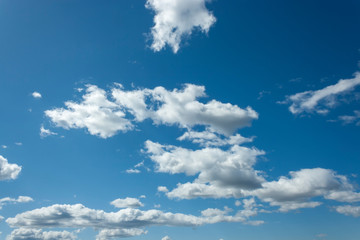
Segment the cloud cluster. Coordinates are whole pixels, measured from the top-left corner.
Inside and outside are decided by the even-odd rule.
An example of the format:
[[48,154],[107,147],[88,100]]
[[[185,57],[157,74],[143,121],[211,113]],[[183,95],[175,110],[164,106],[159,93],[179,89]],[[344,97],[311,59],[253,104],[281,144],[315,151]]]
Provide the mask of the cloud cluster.
[[[52,228],[92,228],[101,230],[96,239],[101,240],[123,237],[136,236],[147,233],[143,227],[156,226],[183,226],[194,227],[206,224],[212,224],[220,222],[242,222],[247,223],[247,219],[251,216],[255,216],[257,212],[252,203],[247,205],[244,209],[232,215],[227,214],[233,210],[226,208],[224,210],[214,209],[205,209],[200,216],[189,215],[180,213],[163,212],[159,210],[152,210],[142,211],[138,209],[130,208],[122,209],[117,212],[106,212],[102,210],[89,209],[80,204],[70,205],[61,205],[57,204],[50,206],[37,209],[18,214],[14,218],[9,218],[5,221],[13,228],[19,228],[13,231],[12,235],[18,235],[26,230],[30,233],[35,229]],[[36,229],[36,233],[44,235],[44,233]],[[49,239],[47,238],[33,238],[36,239]]]
[[6,240],[22,240],[26,239],[30,240],[75,240],[76,238],[75,234],[71,233],[67,231],[43,231],[40,229],[19,228],[12,231],[11,234],[6,237]]
[[179,183],[175,188],[170,191],[164,186],[159,186],[158,191],[163,192],[170,198],[184,199],[203,198],[229,198],[256,197],[263,202],[269,203],[270,206],[278,207],[278,211],[285,212],[302,208],[313,208],[322,204],[322,202],[316,201],[312,201],[313,198],[319,197],[340,202],[360,202],[360,193],[356,192],[353,185],[348,181],[347,177],[338,174],[332,170],[320,168],[306,169],[290,172],[289,177],[285,176],[281,176],[278,180],[272,181],[267,181],[264,173],[255,169],[254,166],[259,156],[265,153],[255,148],[250,148],[237,145],[232,145],[226,150],[214,147],[205,147],[195,150],[168,145],[162,145],[148,140],[145,143],[145,150],[151,160],[155,163],[156,171],[174,174],[184,174],[195,177],[194,182]]
[[166,44],[170,45],[175,53],[179,50],[181,41],[184,36],[189,36],[196,28],[203,32],[207,33],[212,25],[215,23],[216,19],[210,11],[206,8],[205,3],[210,0],[147,0],[146,4],[146,8],[153,10],[155,13],[154,22],[155,24],[151,31],[153,42],[151,46],[152,49],[157,52],[164,48]]
[[17,178],[22,168],[22,167],[16,164],[10,164],[7,159],[0,155],[0,180],[12,180]]
[[250,107],[243,109],[238,106],[213,100],[206,103],[199,102],[197,99],[206,96],[204,87],[190,84],[185,85],[182,90],[176,89],[169,91],[162,87],[157,87],[153,89],[145,89],[129,91],[124,91],[118,83],[117,87],[111,88],[111,99],[109,99],[106,92],[94,85],[88,85],[83,100],[79,103],[69,101],[65,102],[66,108],[57,108],[45,111],[45,114],[58,126],[66,129],[75,128],[86,128],[90,134],[99,136],[103,138],[111,137],[119,131],[127,131],[134,128],[133,122],[141,122],[147,119],[151,119],[156,124],[174,125],[184,128],[191,128],[198,125],[202,125],[208,128],[213,132],[230,135],[237,129],[250,125],[253,120],[258,118],[258,114]]
[[349,79],[345,79],[339,80],[336,84],[328,86],[322,89],[315,91],[307,91],[299,93],[292,95],[287,98],[287,102],[291,103],[289,110],[294,114],[299,114],[305,112],[311,113],[314,112],[322,114],[327,113],[331,107],[334,107],[338,102],[337,98],[339,95],[346,94],[354,90],[356,86],[360,85],[360,72],[356,72],[354,78]]

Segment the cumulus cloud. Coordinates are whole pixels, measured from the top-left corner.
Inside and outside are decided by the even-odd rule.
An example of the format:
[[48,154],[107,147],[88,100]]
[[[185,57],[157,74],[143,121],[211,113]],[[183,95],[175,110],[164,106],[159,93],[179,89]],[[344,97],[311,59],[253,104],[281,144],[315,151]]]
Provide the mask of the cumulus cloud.
[[[39,229],[48,228],[92,228],[100,230],[97,239],[110,239],[115,237],[128,236],[135,236],[146,233],[142,228],[152,226],[183,226],[194,227],[206,224],[212,224],[220,222],[242,222],[247,223],[249,216],[254,216],[255,214],[249,214],[245,212],[239,211],[234,215],[227,215],[231,210],[225,208],[224,210],[214,209],[210,209],[204,210],[200,216],[189,215],[180,213],[163,212],[159,210],[152,210],[142,211],[138,209],[130,208],[122,209],[117,212],[106,212],[102,210],[96,210],[87,208],[81,204],[69,205],[61,205],[58,204],[37,209],[18,214],[14,218],[9,218],[5,221],[13,228]],[[253,205],[246,210],[253,209]]]
[[134,198],[130,198],[128,197],[124,199],[117,199],[111,202],[111,205],[115,206],[117,208],[138,208],[144,206],[144,204],[139,201],[141,200]]
[[182,39],[186,36],[190,36],[194,30],[199,30],[207,34],[211,26],[215,23],[216,19],[210,11],[206,8],[205,3],[210,0],[147,0],[146,4],[146,8],[153,10],[155,14],[154,20],[155,26],[151,29],[151,33],[153,42],[151,48],[156,52],[162,50],[167,44],[172,47],[174,54],[179,50]]
[[360,217],[360,206],[345,205],[343,206],[339,206],[335,207],[335,209],[338,213],[350,216],[356,217]]
[[162,240],[170,240],[172,239],[168,236],[166,236],[161,239]]
[[331,85],[319,90],[313,91],[312,90],[299,93],[292,95],[287,98],[287,102],[291,103],[289,110],[294,114],[299,114],[305,112],[316,112],[322,114],[327,113],[331,107],[333,107],[338,103],[337,98],[340,95],[347,94],[352,91],[353,91],[356,86],[360,85],[360,72],[356,72],[354,78],[348,79],[340,79],[337,84]]
[[75,240],[76,238],[75,234],[71,233],[67,231],[43,231],[39,229],[20,228],[12,231],[11,234],[6,237],[6,240],[23,240],[27,239],[36,240]]
[[0,199],[0,210],[4,205],[8,204],[25,203],[33,201],[34,200],[30,197],[26,196],[19,196],[17,199],[13,198],[7,197]]
[[20,172],[22,167],[16,164],[10,164],[7,159],[0,155],[0,180],[12,180],[17,178]]
[[[169,145],[163,145],[147,140],[145,144],[146,151],[149,155],[150,159],[156,163],[156,171],[161,172],[165,172],[173,174],[182,173],[191,176],[197,175],[196,184],[209,184],[219,188],[224,187],[243,189],[252,189],[260,187],[264,179],[259,172],[254,170],[253,166],[256,162],[256,157],[263,154],[263,152],[254,148],[247,148],[236,145],[232,146],[229,150],[223,150],[219,148],[205,148],[197,150],[193,150]],[[167,196],[172,196],[170,191]]]
[[38,92],[34,91],[32,94],[32,98],[33,97],[37,99],[42,98],[42,95]]
[[[268,203],[272,206],[279,207],[279,211],[285,212],[302,208],[313,208],[323,204],[318,201],[312,201],[312,198],[318,197],[343,202],[356,202],[360,201],[360,193],[354,191],[354,186],[350,184],[346,176],[337,174],[332,170],[320,168],[306,169],[302,169],[298,171],[293,171],[289,173],[290,177],[282,176],[277,181],[267,181],[261,172],[254,169],[258,156],[265,153],[254,148],[250,148],[234,145],[227,150],[211,147],[205,147],[201,149],[195,150],[169,145],[163,145],[148,140],[145,143],[146,152],[155,164],[157,172],[164,172],[172,174],[176,174],[183,173],[189,176],[195,176],[194,182],[179,183],[173,190],[167,191],[164,187],[164,191],[169,198],[187,199],[200,198],[239,198],[249,196],[256,197],[262,201]],[[162,190],[163,186],[158,189]]]
[[125,118],[125,114],[117,104],[108,100],[106,92],[94,85],[87,85],[86,93],[82,98],[82,102],[78,103],[70,101],[65,102],[66,108],[57,108],[45,111],[45,114],[58,126],[66,129],[75,128],[86,128],[90,134],[100,136],[98,137],[105,138],[115,135],[119,131],[125,132],[134,128],[130,121]]
[[[228,103],[224,103],[214,100],[204,103],[197,100],[198,98],[206,96],[204,87],[190,84],[186,84],[182,90],[176,89],[169,91],[162,87],[157,87],[153,89],[147,89],[128,91],[123,90],[121,86],[115,87],[111,89],[111,95],[112,99],[108,99],[107,94],[104,90],[92,85],[88,85],[84,96],[82,102],[78,103],[69,101],[65,102],[66,108],[57,108],[45,111],[45,114],[58,126],[66,129],[75,128],[87,128],[90,134],[99,136],[103,138],[111,137],[119,131],[127,131],[134,128],[133,122],[141,122],[147,119],[152,119],[155,124],[175,125],[179,127],[188,129],[198,125],[204,126],[208,128],[213,132],[227,135],[231,135],[236,129],[249,126],[253,120],[258,118],[258,114],[250,107],[243,109],[235,105]],[[239,135],[230,141],[239,141]]]

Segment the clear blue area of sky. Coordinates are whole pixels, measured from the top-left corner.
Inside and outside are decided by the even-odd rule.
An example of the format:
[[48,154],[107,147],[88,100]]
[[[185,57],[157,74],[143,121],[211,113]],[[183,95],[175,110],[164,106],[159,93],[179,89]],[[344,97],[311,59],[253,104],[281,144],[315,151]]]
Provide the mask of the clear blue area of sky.
[[[0,197],[31,196],[35,202],[4,206],[0,214],[6,218],[21,212],[57,203],[62,204],[81,203],[90,208],[116,211],[108,202],[117,198],[147,196],[143,201],[147,210],[160,203],[163,210],[197,215],[205,208],[234,207],[234,199],[200,199],[175,201],[157,193],[157,186],[166,184],[173,187],[189,178],[181,174],[173,175],[144,171],[140,174],[126,174],[125,170],[144,160],[147,167],[153,170],[153,163],[141,152],[145,140],[178,145],[176,138],[184,132],[176,127],[155,126],[149,121],[137,124],[140,131],[132,131],[104,139],[88,134],[85,129],[65,130],[54,126],[44,114],[45,110],[63,106],[65,100],[79,100],[81,96],[75,89],[89,82],[107,90],[116,82],[123,84],[125,88],[163,86],[168,89],[181,88],[184,83],[204,85],[208,96],[205,101],[212,99],[245,107],[250,106],[260,114],[251,127],[239,130],[244,137],[256,136],[252,145],[267,152],[255,167],[267,172],[270,180],[300,169],[320,167],[332,169],[359,184],[360,180],[350,175],[360,175],[360,127],[327,121],[360,109],[358,100],[344,105],[331,111],[329,115],[295,116],[288,111],[288,105],[277,104],[289,95],[308,90],[316,90],[335,83],[340,79],[350,78],[359,69],[360,51],[360,2],[355,0],[335,1],[236,0],[232,1],[216,0],[206,5],[218,19],[207,35],[196,31],[183,42],[178,53],[174,54],[169,48],[155,54],[150,48],[149,33],[152,26],[154,13],[144,7],[145,1],[137,0],[80,1],[76,0],[0,0],[0,145],[9,146],[0,150],[0,155],[23,167],[21,174],[17,180],[0,182]],[[267,223],[260,226],[251,226],[238,223],[225,223],[203,226],[196,229],[186,228],[152,227],[147,235],[132,238],[155,240],[169,234],[173,239],[278,240],[295,240],[314,239],[318,233],[327,233],[327,239],[355,240],[360,238],[359,219],[341,215],[324,206],[313,209],[305,209],[299,212],[264,214],[260,216]],[[54,136],[40,139],[39,130],[41,124],[65,137]],[[3,220],[0,224],[2,240],[11,230]],[[91,239],[94,233],[89,229],[80,234],[86,239]],[[42,94],[42,99],[34,99],[30,94],[36,90]],[[23,146],[17,146],[14,142],[22,142]],[[259,100],[259,93],[264,91],[264,95]]]

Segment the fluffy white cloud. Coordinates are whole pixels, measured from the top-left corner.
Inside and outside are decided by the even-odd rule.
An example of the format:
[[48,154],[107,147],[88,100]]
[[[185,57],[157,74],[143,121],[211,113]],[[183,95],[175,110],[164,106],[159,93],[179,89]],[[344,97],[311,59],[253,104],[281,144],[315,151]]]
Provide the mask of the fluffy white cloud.
[[360,206],[356,206],[347,205],[343,206],[339,206],[335,207],[335,210],[339,213],[350,216],[356,217],[360,217]]
[[32,98],[33,97],[38,99],[43,97],[42,96],[39,92],[34,91],[32,94]]
[[6,240],[58,240],[74,240],[77,238],[74,234],[67,231],[43,231],[40,229],[36,229],[20,228],[12,231],[11,234],[6,237]]
[[247,148],[236,145],[232,146],[229,150],[223,150],[219,148],[205,148],[198,150],[194,150],[168,145],[162,145],[148,140],[145,143],[145,147],[150,159],[156,163],[156,170],[159,172],[165,172],[173,174],[178,173],[184,173],[191,176],[199,174],[196,180],[196,183],[201,184],[210,183],[215,186],[220,187],[233,187],[241,189],[252,189],[260,187],[264,179],[259,173],[253,169],[253,166],[256,162],[256,157],[265,153],[253,148]]
[[155,25],[152,29],[151,33],[153,40],[151,47],[154,51],[159,51],[164,48],[167,44],[171,46],[175,54],[179,49],[181,41],[184,36],[189,36],[196,28],[203,32],[207,33],[212,25],[215,23],[216,19],[210,11],[206,8],[205,3],[210,0],[147,0],[146,5],[147,8],[153,10],[155,13],[154,21]]
[[18,176],[20,172],[22,167],[16,164],[10,164],[7,159],[0,155],[0,180],[5,180],[16,179]]
[[87,128],[90,134],[99,136],[103,138],[111,137],[119,131],[127,131],[133,128],[133,126],[130,121],[125,118],[125,113],[121,110],[117,104],[108,100],[106,92],[93,85],[87,85],[86,93],[83,97],[82,102],[78,103],[69,101],[65,102],[66,108],[58,108],[45,111],[45,114],[58,126],[66,129],[75,128]]
[[[268,202],[273,206],[280,206],[280,211],[285,212],[301,208],[311,208],[319,206],[322,203],[318,202],[307,201],[311,198],[321,196],[325,198],[339,201],[340,197],[339,193],[346,191],[348,195],[348,199],[343,199],[340,201],[356,201],[355,197],[358,193],[353,192],[353,186],[348,181],[346,177],[341,175],[337,175],[334,171],[327,169],[315,168],[313,169],[304,169],[297,171],[290,172],[291,178],[285,177],[280,177],[280,179],[276,181],[266,182],[262,184],[262,188],[246,193],[251,195],[256,196],[263,201]],[[354,195],[351,200],[350,195]]]
[[[179,213],[163,212],[159,210],[151,210],[143,211],[131,208],[122,209],[117,212],[105,212],[101,210],[90,209],[80,204],[70,205],[60,205],[56,204],[51,206],[33,210],[18,214],[14,217],[6,220],[10,227],[17,228],[35,229],[50,228],[87,228],[89,227],[100,230],[99,234],[97,237],[98,240],[109,239],[116,237],[135,236],[146,233],[142,228],[155,225],[160,226],[183,226],[194,227],[206,224],[212,224],[220,222],[239,222],[248,223],[248,217],[257,215],[253,205],[249,205],[241,211],[239,211],[234,215],[227,215],[232,210],[225,207],[225,210],[213,209],[204,210],[200,216],[189,215]],[[254,212],[249,215],[249,210]]]
[[[183,90],[174,89],[173,91],[169,91],[162,87],[157,87],[153,89],[147,89],[128,91],[124,91],[121,86],[111,89],[111,94],[113,101],[108,99],[107,94],[104,90],[92,85],[88,85],[82,102],[78,103],[69,101],[65,102],[66,108],[57,108],[45,111],[45,114],[58,126],[66,129],[75,128],[86,128],[93,135],[97,135],[103,138],[111,137],[119,131],[126,131],[134,128],[132,121],[142,122],[146,119],[152,119],[155,124],[175,125],[180,127],[189,129],[197,125],[202,125],[207,127],[213,132],[230,135],[237,129],[250,125],[253,120],[258,118],[258,114],[254,110],[249,107],[243,109],[238,106],[213,100],[206,103],[199,102],[197,99],[206,96],[204,87],[190,84],[186,84]],[[231,141],[242,141],[241,136],[235,136]],[[134,115],[133,119],[128,115]]]
[[253,168],[257,160],[258,156],[263,154],[261,150],[234,145],[227,150],[207,147],[197,150],[188,149],[169,145],[163,145],[147,140],[145,144],[146,151],[149,155],[150,159],[156,164],[156,171],[161,172],[166,172],[171,174],[184,173],[190,176],[197,176],[193,182],[179,183],[176,188],[170,191],[164,191],[169,198],[190,199],[201,197],[202,198],[239,198],[249,196],[253,196],[273,206],[279,207],[279,211],[284,212],[301,208],[315,208],[323,203],[310,200],[315,197],[320,197],[337,201],[346,202],[356,202],[360,201],[360,193],[354,191],[354,187],[345,176],[339,175],[332,170],[319,168],[309,169],[304,169],[290,172],[290,177],[281,176],[278,181],[268,181],[262,176],[261,172]]
[[139,201],[141,200],[134,198],[130,198],[128,197],[124,199],[117,199],[111,202],[111,205],[115,206],[117,208],[136,208],[144,206],[144,204]]
[[292,105],[288,108],[293,114],[297,114],[305,112],[316,112],[321,114],[323,113],[327,113],[329,108],[333,107],[337,102],[337,96],[341,94],[346,94],[353,90],[356,86],[360,85],[360,73],[356,71],[354,78],[349,79],[345,79],[339,80],[336,84],[328,86],[322,89],[315,91],[307,91],[299,93],[289,96],[287,100]]
[[4,205],[8,204],[25,203],[33,201],[34,200],[30,197],[26,196],[19,196],[17,199],[13,198],[7,197],[0,199],[0,210]]
[[161,239],[162,240],[170,240],[172,239],[168,236],[166,236]]

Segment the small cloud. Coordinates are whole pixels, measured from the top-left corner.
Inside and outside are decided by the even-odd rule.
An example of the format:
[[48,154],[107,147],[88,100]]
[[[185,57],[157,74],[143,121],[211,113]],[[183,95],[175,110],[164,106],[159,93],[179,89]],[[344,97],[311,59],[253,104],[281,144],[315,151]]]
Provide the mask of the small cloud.
[[40,132],[40,137],[43,138],[53,135],[57,135],[57,133],[50,131],[52,130],[46,129],[42,126],[41,125]]
[[7,149],[9,147],[5,145],[1,145],[1,146],[3,149]]
[[111,205],[115,206],[117,208],[135,208],[142,207],[145,205],[139,201],[139,200],[135,198],[130,198],[128,197],[124,199],[117,199],[111,202]]
[[169,191],[167,188],[168,187],[162,186],[158,186],[157,190],[159,191],[157,192],[165,192],[165,193]]
[[162,206],[159,204],[154,204],[154,208],[160,208]]
[[23,144],[22,142],[15,142],[15,145],[20,146],[24,145]]
[[127,168],[126,173],[132,174],[136,174],[141,173],[141,171],[137,169],[128,169]]
[[34,91],[32,94],[32,98],[33,97],[37,99],[43,98],[42,97],[42,95],[38,92]]
[[161,239],[162,240],[170,240],[172,239],[168,236],[166,236]]
[[235,206],[240,206],[241,204],[242,203],[238,200],[235,201]]

